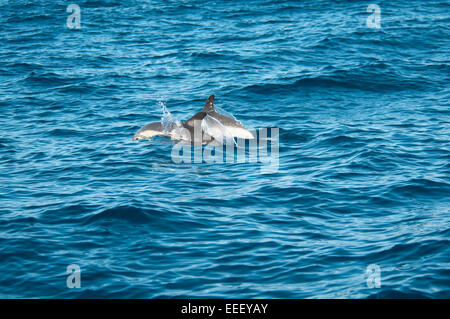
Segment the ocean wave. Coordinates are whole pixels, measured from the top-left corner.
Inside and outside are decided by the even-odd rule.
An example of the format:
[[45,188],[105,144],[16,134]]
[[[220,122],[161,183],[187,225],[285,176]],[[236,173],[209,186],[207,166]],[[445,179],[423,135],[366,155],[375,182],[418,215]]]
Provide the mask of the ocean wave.
[[311,77],[299,76],[297,79],[293,78],[287,83],[282,79],[282,83],[277,83],[255,84],[247,86],[243,90],[253,93],[263,94],[264,93],[286,93],[301,89],[309,89],[313,88],[330,90],[333,89],[342,89],[381,92],[395,92],[405,90],[425,90],[432,84],[420,79],[411,79],[399,76],[393,72],[391,73],[380,70],[367,70],[363,67],[347,70],[340,70],[328,75],[322,75]]
[[[0,28],[4,37],[0,50],[0,200],[0,298],[149,298],[204,297],[231,298],[445,298],[449,296],[449,172],[449,52],[444,1],[381,3],[381,29],[367,28],[367,4],[343,2],[331,4],[311,0],[295,3],[266,0],[245,3],[170,1],[81,1],[81,30],[67,28],[67,4],[19,0],[1,3]],[[278,149],[274,149],[275,173],[261,173],[262,161],[223,163],[174,162],[172,155],[176,143],[164,137],[133,143],[132,136],[144,123],[161,120],[159,101],[163,100],[177,119],[184,121],[202,109],[209,94],[216,94],[216,105],[235,115],[246,127],[279,128]],[[66,288],[66,269],[69,264],[81,266],[81,289]],[[381,268],[381,288],[370,289],[366,282],[367,266],[374,264]]]

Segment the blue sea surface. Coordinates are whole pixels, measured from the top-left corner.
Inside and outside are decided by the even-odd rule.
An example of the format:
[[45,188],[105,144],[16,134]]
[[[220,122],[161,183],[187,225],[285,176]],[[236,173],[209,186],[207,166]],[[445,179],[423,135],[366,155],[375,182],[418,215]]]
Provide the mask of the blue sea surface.
[[[380,28],[369,27],[368,1],[195,1],[95,0],[51,1],[1,0],[0,11],[0,297],[5,298],[353,298],[450,298],[450,2],[442,1],[374,1],[380,7]],[[279,171],[263,175],[260,163],[175,163],[170,155],[175,142],[163,137],[148,141],[132,141],[133,134],[146,123],[160,120],[162,102],[178,120],[186,120],[201,109],[210,94],[216,95],[216,105],[230,113],[249,128],[279,128]],[[81,29],[70,29],[67,23],[69,2],[80,5]],[[69,288],[67,266],[74,264],[81,268],[80,288]],[[370,283],[371,270],[378,268],[379,288]]]

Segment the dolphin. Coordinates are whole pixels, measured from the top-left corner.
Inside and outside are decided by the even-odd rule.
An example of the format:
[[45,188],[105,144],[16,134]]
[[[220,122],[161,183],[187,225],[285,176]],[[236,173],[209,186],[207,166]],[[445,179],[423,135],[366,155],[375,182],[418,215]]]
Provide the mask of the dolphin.
[[168,136],[168,134],[163,131],[162,123],[160,122],[152,122],[147,124],[135,133],[133,140],[145,139],[149,139],[155,136],[161,135]]
[[[254,138],[253,134],[238,121],[222,114],[216,112],[214,108],[214,95],[211,95],[207,100],[202,111],[197,113],[185,122],[172,125],[169,130],[164,130],[163,126],[161,122],[153,122],[148,124],[143,127],[134,135],[133,140],[145,139],[149,139],[155,136],[167,136],[173,139],[188,140],[195,144],[207,144],[212,141],[220,143],[225,139],[237,138],[250,139]],[[201,136],[196,136],[201,132]]]

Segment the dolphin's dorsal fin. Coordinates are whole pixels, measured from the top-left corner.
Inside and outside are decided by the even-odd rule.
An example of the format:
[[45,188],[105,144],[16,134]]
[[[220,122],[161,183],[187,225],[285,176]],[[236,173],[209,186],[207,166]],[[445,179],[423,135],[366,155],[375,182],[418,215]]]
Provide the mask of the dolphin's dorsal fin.
[[203,111],[204,112],[208,113],[214,111],[214,95],[210,95],[204,106]]

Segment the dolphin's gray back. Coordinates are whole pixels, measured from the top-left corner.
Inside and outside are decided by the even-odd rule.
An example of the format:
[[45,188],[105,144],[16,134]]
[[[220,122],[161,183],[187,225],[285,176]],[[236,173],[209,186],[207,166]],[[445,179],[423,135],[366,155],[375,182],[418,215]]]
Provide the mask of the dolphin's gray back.
[[162,133],[163,133],[162,123],[160,122],[152,122],[147,124],[141,129],[144,130],[149,130],[158,131]]
[[199,125],[196,123],[201,123],[202,119],[203,120],[207,113],[202,111],[197,113],[192,117],[183,123],[183,126],[189,129],[190,128],[194,128],[195,125]]
[[[207,134],[202,132],[202,121],[205,117],[207,115],[204,111],[196,113],[193,117],[183,123],[183,127],[187,129],[190,133],[191,136],[191,140],[194,144],[198,144],[207,143],[212,140],[212,137]],[[196,132],[201,136],[196,136],[195,133]]]
[[225,126],[234,127],[245,128],[240,122],[234,119],[224,115],[216,112],[217,111],[214,111],[207,114],[218,120],[221,124]]
[[207,112],[200,112],[196,114],[188,120],[183,123],[184,126],[194,127],[195,123],[199,121],[201,122],[204,118],[208,115],[216,119],[224,126],[237,127],[241,128],[245,128],[240,122],[236,120],[222,114],[218,113],[214,110],[213,111]]

